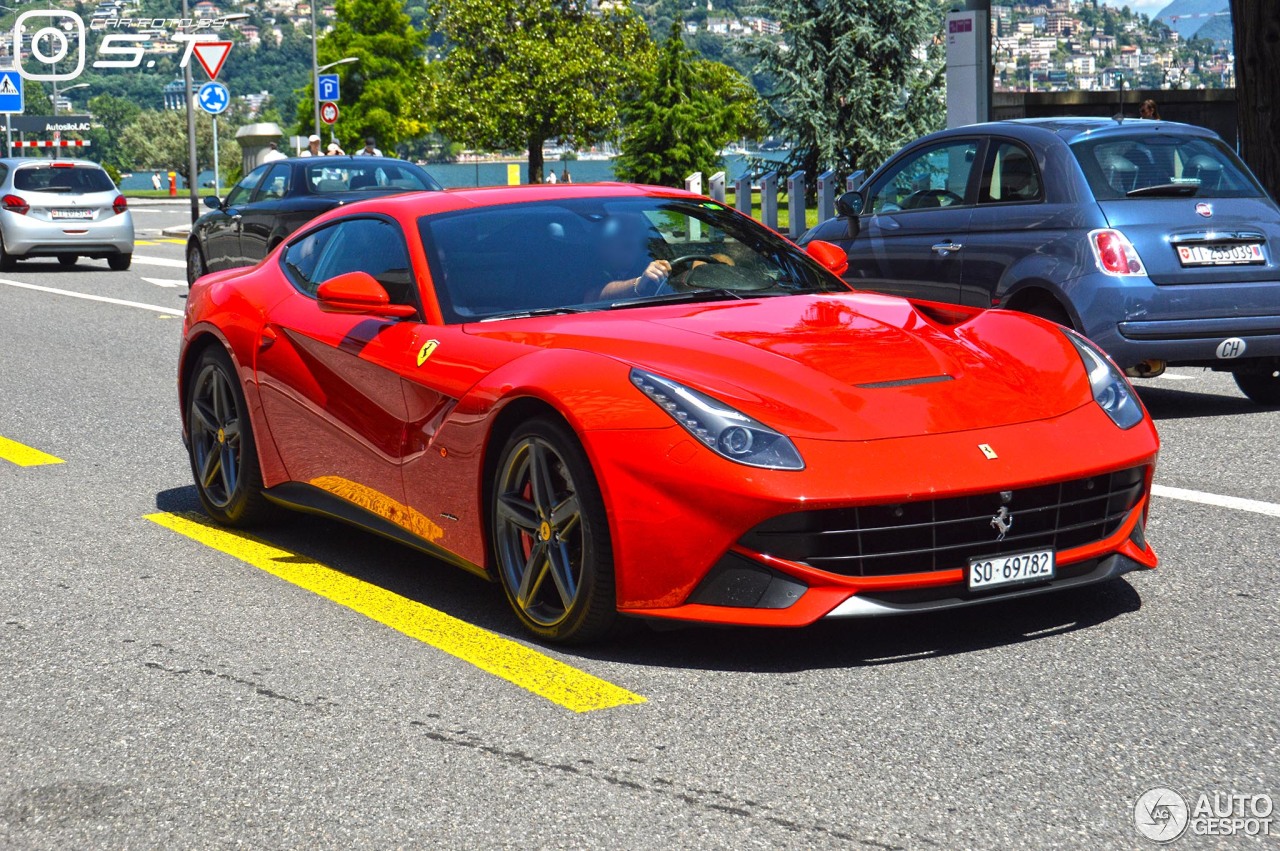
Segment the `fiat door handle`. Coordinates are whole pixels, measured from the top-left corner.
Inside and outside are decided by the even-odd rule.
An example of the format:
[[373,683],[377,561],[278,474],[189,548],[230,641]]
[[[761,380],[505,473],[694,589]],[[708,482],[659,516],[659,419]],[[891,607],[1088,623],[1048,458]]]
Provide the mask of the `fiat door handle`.
[[952,242],[941,242],[933,245],[931,250],[941,256],[946,256],[951,253],[960,251],[963,247],[963,244]]

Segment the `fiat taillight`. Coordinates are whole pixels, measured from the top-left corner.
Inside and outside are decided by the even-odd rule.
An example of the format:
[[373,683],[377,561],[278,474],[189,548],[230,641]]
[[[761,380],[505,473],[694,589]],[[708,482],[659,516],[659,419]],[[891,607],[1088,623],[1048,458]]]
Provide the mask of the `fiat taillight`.
[[1118,276],[1137,276],[1146,274],[1145,268],[1136,250],[1126,236],[1120,231],[1109,229],[1091,231],[1088,238],[1100,270],[1106,274]]

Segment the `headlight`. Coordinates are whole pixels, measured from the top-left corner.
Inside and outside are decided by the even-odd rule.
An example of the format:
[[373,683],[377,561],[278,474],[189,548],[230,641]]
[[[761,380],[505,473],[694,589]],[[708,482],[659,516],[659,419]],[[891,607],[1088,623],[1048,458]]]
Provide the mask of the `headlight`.
[[1095,401],[1121,429],[1129,429],[1143,420],[1143,410],[1131,386],[1121,372],[1097,346],[1083,337],[1067,329],[1063,329],[1080,356],[1086,369]]
[[785,470],[803,470],[804,463],[796,447],[787,437],[713,398],[676,382],[633,367],[630,373],[631,381],[644,393],[700,442],[726,459],[749,466]]

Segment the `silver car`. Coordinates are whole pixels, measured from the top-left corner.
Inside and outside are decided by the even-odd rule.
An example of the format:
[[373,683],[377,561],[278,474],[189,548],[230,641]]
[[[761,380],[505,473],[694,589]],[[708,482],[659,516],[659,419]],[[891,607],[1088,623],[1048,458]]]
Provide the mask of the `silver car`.
[[56,257],[61,265],[71,267],[82,257],[107,260],[111,270],[122,271],[130,267],[134,244],[134,227],[126,200],[100,165],[89,161],[0,158],[0,271],[13,271],[18,260],[36,257]]

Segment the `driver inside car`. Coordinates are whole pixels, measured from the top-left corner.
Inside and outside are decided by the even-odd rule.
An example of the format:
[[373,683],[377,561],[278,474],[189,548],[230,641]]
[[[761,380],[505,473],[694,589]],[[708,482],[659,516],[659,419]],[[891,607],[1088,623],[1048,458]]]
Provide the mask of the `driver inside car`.
[[[598,258],[607,282],[591,300],[602,301],[653,295],[661,291],[673,275],[673,263],[665,259],[653,259],[650,247],[659,237],[643,216],[622,214],[610,217],[604,224],[598,246]],[[720,264],[730,266],[735,265],[732,258],[724,254],[706,255]],[[688,267],[688,271],[706,264],[706,260],[693,260]],[[634,276],[629,276],[642,267],[643,271]]]

